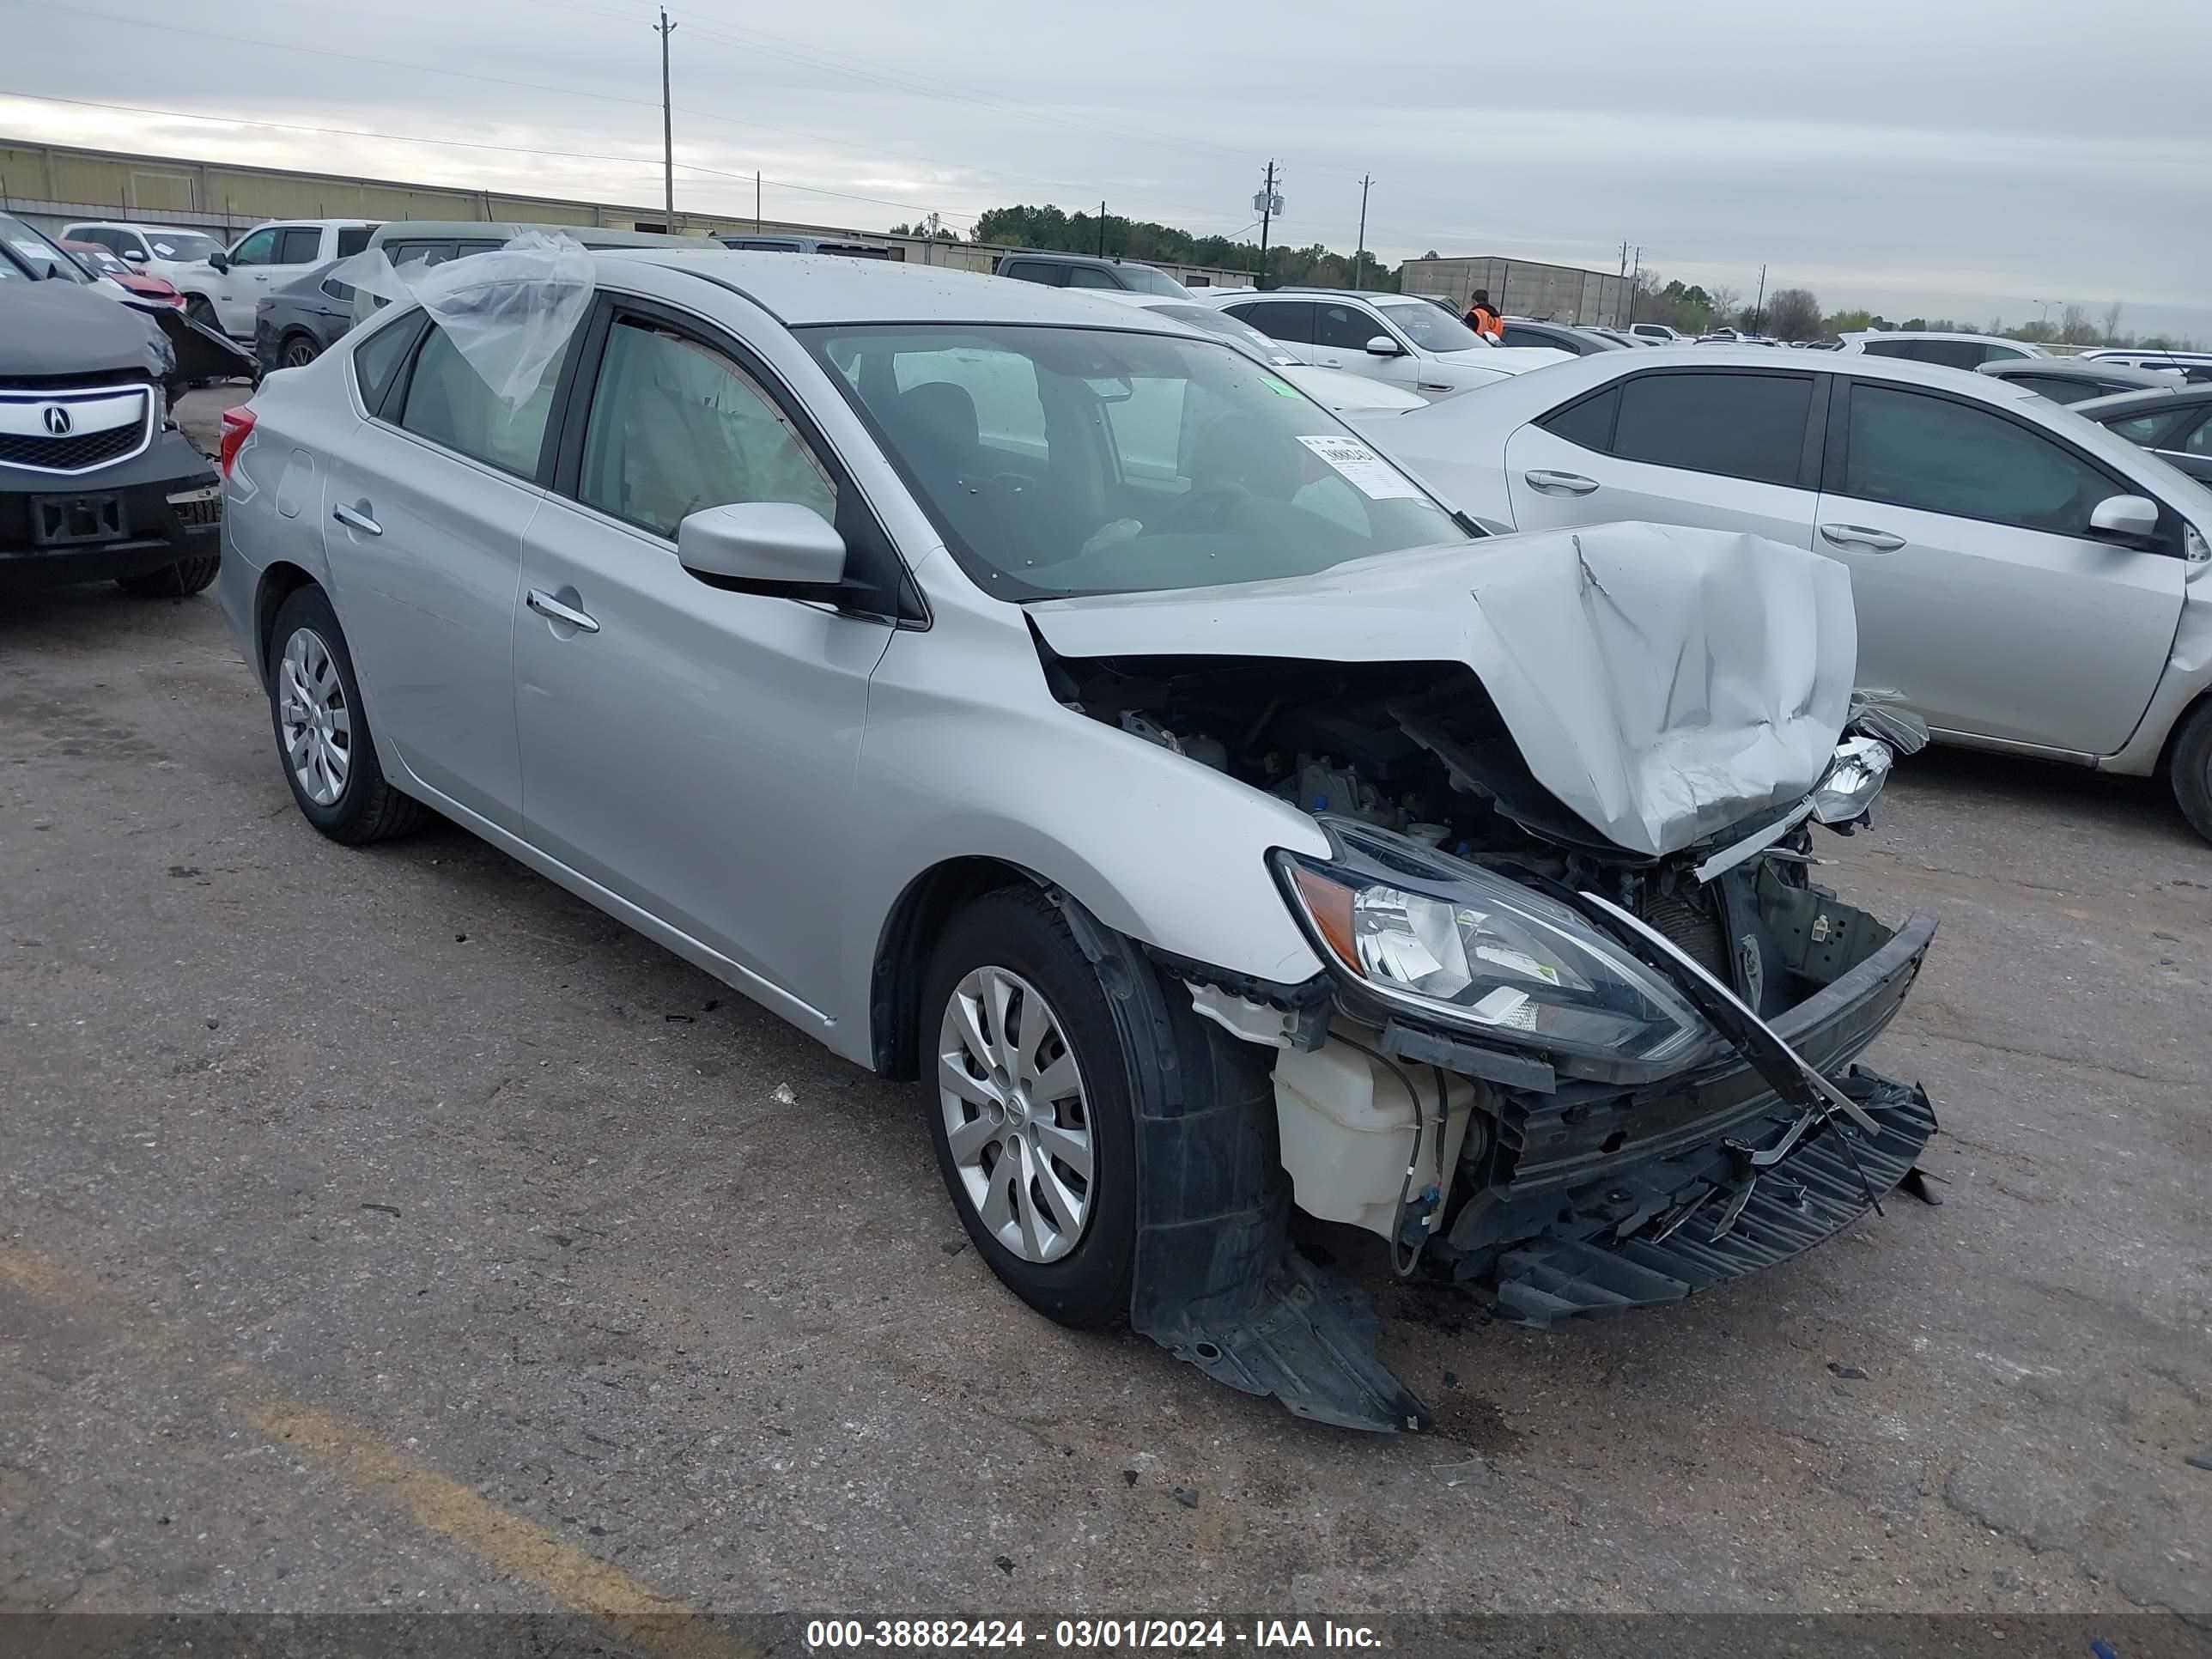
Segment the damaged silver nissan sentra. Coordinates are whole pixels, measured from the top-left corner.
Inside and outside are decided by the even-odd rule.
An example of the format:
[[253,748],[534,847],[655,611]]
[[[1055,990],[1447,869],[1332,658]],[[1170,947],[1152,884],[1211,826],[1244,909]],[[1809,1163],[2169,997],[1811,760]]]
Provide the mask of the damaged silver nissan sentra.
[[1419,1428],[1426,1411],[1375,1357],[1368,1304],[1289,1242],[1290,1208],[1380,1235],[1397,1265],[1483,1287],[1504,1316],[1537,1325],[1679,1297],[1795,1255],[1853,1220],[1906,1177],[1935,1124],[1925,1095],[1853,1063],[1897,1011],[1934,933],[1925,918],[1890,927],[1812,883],[1815,829],[1863,823],[1909,724],[1851,700],[1855,634],[1845,572],[1814,554],[1741,536],[1628,524],[1491,540],[1253,358],[1139,309],[991,278],[831,258],[729,253],[599,256],[550,244],[435,267],[348,274],[396,303],[313,366],[274,374],[226,429],[223,601],[267,693],[282,768],[305,817],[340,842],[376,840],[436,809],[881,1073],[920,1079],[945,1180],[976,1249],[1018,1296],[1074,1326],[1124,1319],[1220,1380],[1337,1425]]

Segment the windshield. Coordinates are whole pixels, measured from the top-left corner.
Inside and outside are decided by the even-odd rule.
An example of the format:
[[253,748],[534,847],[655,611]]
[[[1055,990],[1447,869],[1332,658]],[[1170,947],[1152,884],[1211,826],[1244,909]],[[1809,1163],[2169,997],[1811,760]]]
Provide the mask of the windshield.
[[1377,308],[1401,332],[1423,349],[1439,352],[1482,349],[1487,343],[1463,324],[1440,307],[1425,301],[1378,303]]
[[212,253],[222,251],[222,245],[213,238],[197,233],[186,231],[158,230],[143,233],[154,258],[166,261],[204,261]]
[[1278,366],[1296,366],[1298,360],[1284,351],[1278,343],[1250,325],[1225,313],[1196,303],[1187,305],[1162,305],[1146,308],[1203,331],[1223,337],[1261,362]]
[[94,280],[90,272],[28,223],[11,215],[0,215],[0,242],[32,277],[41,280],[58,278],[86,285]]
[[1292,386],[1240,351],[1206,340],[1076,328],[945,325],[830,327],[799,331],[820,361],[836,374],[966,571],[985,591],[1010,600],[1203,586],[1300,575],[1375,555],[1469,538],[1448,514],[1397,468]]
[[1117,268],[1131,290],[1188,300],[1194,297],[1186,287],[1165,273],[1151,267],[1134,264],[1123,264]]

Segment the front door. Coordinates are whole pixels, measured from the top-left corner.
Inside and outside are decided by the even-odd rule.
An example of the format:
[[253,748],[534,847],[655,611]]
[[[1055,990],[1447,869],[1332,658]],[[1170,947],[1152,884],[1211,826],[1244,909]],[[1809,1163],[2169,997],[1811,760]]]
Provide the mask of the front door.
[[674,540],[683,518],[706,507],[753,501],[799,502],[836,523],[846,489],[794,420],[795,404],[738,343],[702,322],[644,307],[615,311],[587,382],[581,441],[526,538],[514,623],[526,836],[543,851],[745,970],[769,1003],[787,1013],[816,1013],[834,1005],[844,888],[854,778],[871,675],[891,637],[890,627],[813,603],[712,586],[678,563]]
[[520,829],[521,777],[515,729],[513,639],[524,532],[544,498],[536,476],[560,363],[556,358],[537,392],[514,407],[500,401],[440,330],[428,328],[385,418],[367,420],[331,459],[323,512],[337,606],[357,665],[377,737],[422,782],[505,830]]
[[2118,751],[2134,732],[2166,665],[2180,614],[2185,572],[2180,557],[2091,538],[2088,516],[2100,500],[2140,490],[2037,427],[1974,401],[1901,385],[1840,377],[1815,547],[1850,567],[1860,641],[1858,684],[1896,691],[1936,728],[2098,756]]
[[1811,374],[1686,368],[1651,370],[1626,377],[1514,431],[1506,446],[1506,471],[1516,526],[1525,531],[1636,520],[1755,534],[1798,547],[1811,547],[1816,497],[1806,444],[1815,380]]

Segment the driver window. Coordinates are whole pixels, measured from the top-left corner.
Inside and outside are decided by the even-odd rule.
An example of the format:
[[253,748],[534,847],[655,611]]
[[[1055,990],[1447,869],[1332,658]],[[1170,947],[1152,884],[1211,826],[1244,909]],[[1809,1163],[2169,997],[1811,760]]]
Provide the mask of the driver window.
[[2025,427],[1973,406],[1861,380],[1850,388],[1848,446],[1842,493],[1859,499],[2074,536],[2085,536],[2096,503],[2122,491],[2090,464]]
[[654,323],[627,317],[611,330],[592,399],[577,492],[580,501],[672,540],[684,517],[705,507],[739,503],[788,502],[811,507],[828,523],[836,520],[836,486],[807,444],[761,386],[726,352]]
[[258,231],[246,237],[229,257],[233,266],[262,265],[270,264],[277,232],[272,228]]
[[1382,325],[1363,310],[1346,304],[1321,303],[1314,307],[1315,345],[1363,352],[1370,340],[1389,332]]

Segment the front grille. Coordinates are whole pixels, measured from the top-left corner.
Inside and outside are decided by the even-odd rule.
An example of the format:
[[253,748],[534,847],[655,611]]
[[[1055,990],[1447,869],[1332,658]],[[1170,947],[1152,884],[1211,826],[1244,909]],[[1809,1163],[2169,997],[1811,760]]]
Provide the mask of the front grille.
[[140,447],[143,436],[143,422],[100,432],[56,438],[40,434],[0,434],[0,464],[68,472],[81,471],[126,456]]

